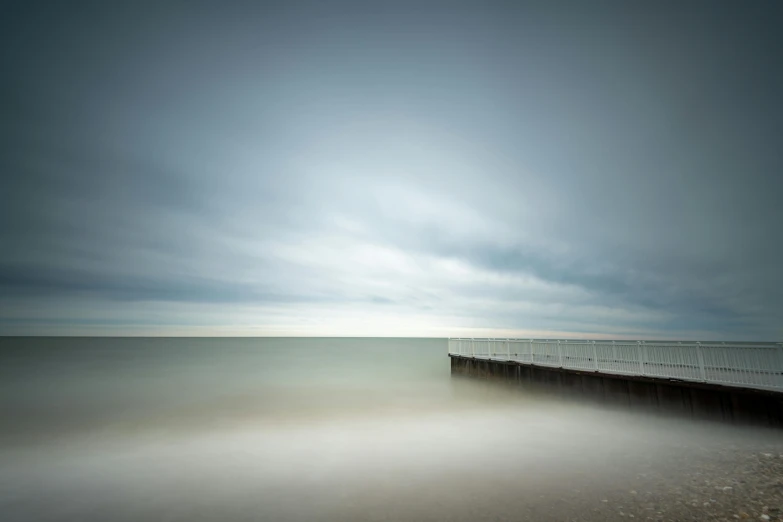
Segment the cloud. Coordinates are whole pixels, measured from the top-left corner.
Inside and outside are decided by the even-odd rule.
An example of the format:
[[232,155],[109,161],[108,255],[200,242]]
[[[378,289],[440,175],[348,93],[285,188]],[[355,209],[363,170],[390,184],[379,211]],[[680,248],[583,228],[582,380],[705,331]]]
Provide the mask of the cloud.
[[[315,12],[195,9],[187,18],[168,8],[117,13],[95,7],[62,12],[13,8],[2,27],[3,69],[11,73],[0,94],[6,117],[0,125],[5,150],[0,163],[0,333],[66,333],[422,335],[496,334],[769,339],[782,336],[783,276],[778,223],[783,223],[781,165],[775,138],[783,113],[778,94],[783,86],[769,42],[781,38],[768,17],[716,9],[707,16],[679,9],[677,24],[663,6],[646,12],[493,8],[411,11],[398,7],[382,12],[342,6],[344,16],[320,16]],[[752,39],[742,33],[737,20],[754,29]]]

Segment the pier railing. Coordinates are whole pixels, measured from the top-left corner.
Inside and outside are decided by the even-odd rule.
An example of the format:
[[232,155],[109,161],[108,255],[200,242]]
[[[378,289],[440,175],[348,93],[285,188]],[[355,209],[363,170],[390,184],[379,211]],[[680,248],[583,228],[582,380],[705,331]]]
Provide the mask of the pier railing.
[[712,383],[732,386],[779,390],[783,390],[783,343],[740,343],[673,341],[634,341],[627,340],[605,341],[580,340],[518,339],[454,338],[448,341],[450,354],[483,359],[504,360],[544,366],[585,371]]

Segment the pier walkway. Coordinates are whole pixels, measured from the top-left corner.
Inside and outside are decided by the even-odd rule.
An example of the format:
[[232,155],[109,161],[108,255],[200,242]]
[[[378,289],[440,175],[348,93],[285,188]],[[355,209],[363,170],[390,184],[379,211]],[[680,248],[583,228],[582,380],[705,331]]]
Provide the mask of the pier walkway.
[[706,383],[741,388],[749,388],[783,392],[783,343],[703,342],[684,341],[590,340],[514,339],[485,338],[450,338],[448,342],[449,355],[475,359],[512,362],[521,364],[612,375],[636,376],[655,379]]

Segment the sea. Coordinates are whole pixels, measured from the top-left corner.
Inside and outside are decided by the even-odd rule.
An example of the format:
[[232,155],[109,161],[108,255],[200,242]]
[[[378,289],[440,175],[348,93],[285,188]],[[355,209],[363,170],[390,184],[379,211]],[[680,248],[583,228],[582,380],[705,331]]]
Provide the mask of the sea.
[[0,521],[271,521],[508,520],[579,519],[580,511],[599,504],[611,491],[626,491],[645,477],[667,477],[680,472],[683,455],[721,453],[780,445],[779,432],[655,416],[546,395],[517,386],[451,375],[446,339],[354,338],[17,338],[0,338]]

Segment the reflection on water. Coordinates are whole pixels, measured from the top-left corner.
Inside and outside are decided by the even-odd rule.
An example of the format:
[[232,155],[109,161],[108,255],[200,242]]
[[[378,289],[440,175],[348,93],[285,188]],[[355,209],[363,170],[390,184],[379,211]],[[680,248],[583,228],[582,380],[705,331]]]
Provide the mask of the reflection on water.
[[678,420],[645,417],[537,396],[498,384],[450,376],[445,340],[339,339],[0,339],[0,518],[5,520],[486,520],[546,517],[567,503],[594,500],[652,469],[675,469],[683,454],[779,444],[775,434]]

